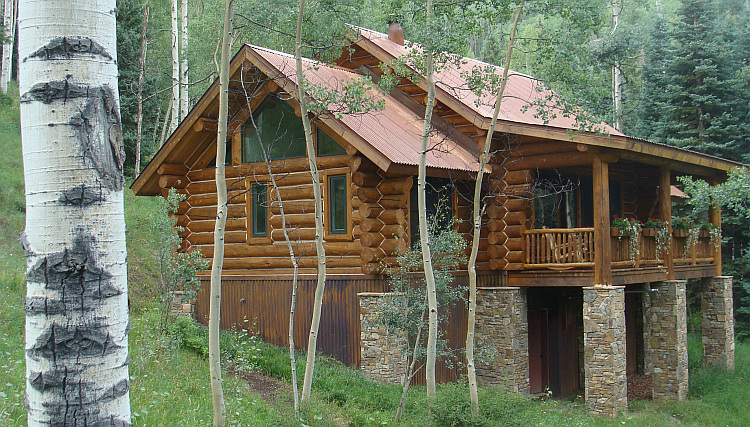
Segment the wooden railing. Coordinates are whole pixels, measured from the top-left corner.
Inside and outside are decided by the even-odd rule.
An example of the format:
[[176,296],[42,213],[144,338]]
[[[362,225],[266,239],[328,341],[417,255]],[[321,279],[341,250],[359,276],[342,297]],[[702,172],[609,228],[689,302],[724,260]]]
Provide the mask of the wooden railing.
[[525,268],[556,268],[560,269],[582,267],[592,267],[594,263],[594,228],[577,228],[575,229],[549,229],[529,230],[525,232],[526,247]]
[[[594,228],[577,228],[575,229],[539,229],[525,231],[525,261],[524,268],[542,268],[561,269],[594,267]],[[638,241],[635,247],[631,243],[632,235],[620,235],[616,230],[611,235],[612,267],[640,267],[662,264],[664,255],[658,246],[656,229],[643,229],[637,237]],[[675,264],[687,264],[712,263],[714,259],[714,245],[711,238],[702,231],[695,243],[687,246],[688,237],[677,231],[671,241],[671,248]]]

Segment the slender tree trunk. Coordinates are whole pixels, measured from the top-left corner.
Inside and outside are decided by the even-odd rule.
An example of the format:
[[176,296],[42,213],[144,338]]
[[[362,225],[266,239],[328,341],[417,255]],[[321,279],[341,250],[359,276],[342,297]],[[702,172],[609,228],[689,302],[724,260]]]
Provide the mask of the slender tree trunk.
[[[429,47],[426,51],[426,67],[425,78],[428,91],[428,95],[421,138],[421,146],[418,169],[418,216],[420,240],[425,278],[428,303],[428,338],[426,352],[426,362],[425,369],[427,392],[427,396],[434,396],[436,392],[436,381],[435,372],[437,341],[438,314],[436,286],[433,270],[429,241],[426,213],[426,155],[429,149],[430,134],[432,129],[431,120],[433,112],[435,96],[434,67],[433,51]],[[427,0],[427,12],[426,26],[431,25],[432,5],[432,0]]]
[[181,59],[180,84],[180,121],[186,117],[189,109],[188,86],[188,52],[187,48],[188,44],[188,0],[181,0],[181,42],[179,47]]
[[[615,62],[612,68],[612,91],[614,115],[614,127],[619,131],[623,131],[623,104],[622,88],[623,76],[620,59],[616,57]],[[612,0],[612,22],[613,28],[610,34],[614,34],[619,24],[620,11],[622,7],[618,0]]]
[[123,167],[124,155],[119,107],[116,52],[116,0],[92,2],[81,0],[28,0],[19,4],[20,103],[26,195],[26,229],[21,238],[27,259],[26,334],[26,399],[29,425],[130,425],[127,279],[123,201]]
[[12,58],[16,28],[17,14],[17,0],[4,0],[4,7],[3,24],[5,28],[5,36],[7,37],[3,45],[2,63],[0,73],[0,89],[3,93],[7,93],[9,81],[10,81],[13,63]]
[[[401,398],[399,404],[395,417],[395,421],[400,421],[405,411],[406,398],[414,375],[415,375],[415,369],[418,353],[418,349],[420,344],[422,331],[421,325],[418,329],[411,357],[411,361],[408,368],[404,381]],[[421,315],[424,316],[424,311]]]
[[159,142],[159,147],[161,147],[165,144],[168,129],[171,125],[170,124],[170,118],[173,111],[173,100],[170,100],[169,106],[165,113],[164,122],[163,120],[162,130]]
[[143,83],[145,71],[145,67],[147,48],[147,40],[146,35],[149,16],[149,6],[145,5],[143,13],[143,18],[141,48],[141,52],[139,60],[139,73],[138,82],[137,105],[136,141],[135,166],[134,176],[137,177],[140,173],[140,165],[142,134],[143,112]]
[[318,333],[322,307],[326,276],[326,258],[323,243],[323,224],[322,201],[320,181],[317,165],[316,153],[314,147],[310,120],[308,114],[305,91],[305,81],[302,64],[301,49],[301,36],[305,6],[305,0],[300,0],[296,32],[295,49],[296,71],[298,86],[298,96],[305,136],[309,166],[313,184],[315,207],[315,242],[317,254],[317,280],[311,325],[308,339],[307,358],[301,398],[302,402],[309,401],[314,370]]
[[169,129],[170,135],[177,128],[180,118],[180,78],[179,55],[179,40],[180,36],[178,14],[179,14],[178,5],[178,0],[172,0],[171,7],[171,23],[172,45],[171,49],[172,69],[172,76],[171,81],[172,87],[171,118]]
[[216,146],[217,144],[216,169],[217,204],[217,214],[214,235],[214,251],[210,283],[209,343],[209,360],[211,387],[213,407],[213,426],[225,426],[225,407],[221,373],[219,334],[221,295],[221,283],[224,253],[224,246],[225,228],[228,210],[226,181],[224,159],[225,159],[228,121],[229,58],[232,46],[233,0],[226,0],[226,5],[219,72],[220,91],[218,124]]
[[479,247],[481,228],[481,219],[484,211],[481,201],[481,193],[484,171],[489,159],[492,140],[498,117],[507,81],[517,26],[523,10],[524,1],[521,0],[513,22],[501,83],[499,87],[491,124],[486,137],[482,153],[480,157],[479,168],[476,179],[473,200],[473,236],[470,256],[468,263],[469,289],[469,302],[467,326],[466,351],[467,370],[470,394],[472,405],[472,414],[479,415],[479,403],[474,350],[476,316],[477,286],[476,261]]

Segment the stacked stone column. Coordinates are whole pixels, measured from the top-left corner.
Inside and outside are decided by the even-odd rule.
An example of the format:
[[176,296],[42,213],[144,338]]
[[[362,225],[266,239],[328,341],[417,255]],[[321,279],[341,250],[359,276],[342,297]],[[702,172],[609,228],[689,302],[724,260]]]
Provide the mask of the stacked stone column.
[[526,290],[518,287],[490,287],[477,289],[477,304],[475,334],[477,353],[490,355],[491,360],[478,361],[476,370],[478,383],[497,385],[518,393],[529,394],[529,374],[527,305]]
[[384,297],[393,298],[395,296],[384,293],[359,293],[360,313],[360,370],[369,378],[385,383],[402,385],[406,372],[406,351],[408,345],[405,332],[388,331],[380,318],[379,305],[383,303]]
[[704,279],[701,305],[702,309],[703,357],[704,364],[715,366],[730,370],[734,370],[734,352],[735,348],[732,285],[732,276],[719,276]]
[[653,396],[654,400],[685,400],[688,390],[688,363],[687,340],[686,303],[686,280],[672,280],[652,283],[650,297],[651,304],[650,311],[650,340],[651,362],[653,367],[652,378]]
[[583,288],[583,308],[585,359],[584,367],[585,375],[585,405],[594,412],[613,417],[626,410],[627,402],[625,311],[624,286],[594,286]]

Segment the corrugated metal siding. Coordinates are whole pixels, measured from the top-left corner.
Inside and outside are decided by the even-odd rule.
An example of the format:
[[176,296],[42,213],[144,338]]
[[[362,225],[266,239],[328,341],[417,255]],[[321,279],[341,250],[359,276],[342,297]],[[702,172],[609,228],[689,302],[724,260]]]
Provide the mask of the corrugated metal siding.
[[[292,282],[291,277],[225,276],[222,283],[221,328],[238,330],[245,329],[254,333],[267,342],[280,346],[288,347],[288,324]],[[358,292],[385,292],[389,290],[386,279],[379,276],[351,275],[330,276],[326,282],[318,343],[318,351],[333,357],[348,365],[358,366],[360,359],[360,329]],[[440,326],[458,359],[458,363],[437,363],[436,374],[438,382],[456,381],[465,371],[463,349],[466,337],[467,311],[464,302],[459,302],[450,311],[446,324]],[[316,277],[306,276],[299,280],[294,333],[295,346],[302,349],[306,348],[312,314]],[[197,300],[196,315],[199,322],[206,324],[208,320],[209,278],[203,277]],[[504,274],[488,273],[478,275],[478,286],[490,287],[507,286],[507,278]],[[458,273],[454,283],[467,287],[469,277],[464,273]],[[422,369],[414,379],[415,384],[424,384],[424,373]]]

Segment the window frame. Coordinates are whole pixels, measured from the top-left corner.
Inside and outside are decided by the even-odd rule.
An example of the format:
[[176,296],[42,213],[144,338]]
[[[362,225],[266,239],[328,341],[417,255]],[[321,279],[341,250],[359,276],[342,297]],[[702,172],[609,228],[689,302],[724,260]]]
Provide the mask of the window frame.
[[[269,193],[269,186],[267,182],[256,182],[258,181],[248,179],[246,182],[246,226],[247,244],[267,244],[272,242],[271,233],[272,235],[272,228],[270,222],[271,211],[268,197]],[[266,230],[266,234],[256,236],[254,232],[254,211],[255,201],[253,189],[263,185],[265,187],[266,201],[265,212]]]
[[[321,172],[323,180],[324,195],[323,200],[324,224],[324,239],[328,241],[353,241],[353,230],[352,207],[351,174],[347,172],[343,173],[337,171]],[[331,179],[336,177],[345,177],[346,193],[345,199],[346,201],[346,231],[342,233],[335,233],[331,231],[332,219],[331,205],[332,201],[331,194]]]

